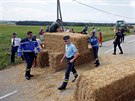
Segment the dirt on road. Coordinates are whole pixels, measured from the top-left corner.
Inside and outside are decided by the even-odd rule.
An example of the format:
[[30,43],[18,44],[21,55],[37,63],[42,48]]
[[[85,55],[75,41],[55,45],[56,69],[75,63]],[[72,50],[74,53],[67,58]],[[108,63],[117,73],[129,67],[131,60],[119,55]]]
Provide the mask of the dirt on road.
[[[25,64],[21,64],[13,67],[12,68],[0,71],[0,97],[11,92],[16,90],[18,92],[14,94],[3,99],[2,101],[73,101],[74,94],[76,87],[77,80],[75,83],[71,82],[74,77],[73,76],[71,72],[70,77],[70,79],[66,90],[60,91],[57,89],[61,84],[63,80],[65,72],[65,70],[63,70],[58,72],[54,72],[50,69],[44,68],[37,68],[39,67],[33,68],[32,66],[32,70],[31,73],[35,76],[30,79],[31,80],[27,80],[24,78],[25,68]],[[95,62],[92,62],[87,64],[81,65],[76,67],[79,74],[84,73],[84,72],[92,69],[103,68],[108,65],[109,67],[109,65],[122,63],[130,60],[135,59],[135,58],[127,54],[120,55],[120,54],[113,56],[115,55],[109,54],[105,54],[100,56],[100,61],[101,65],[99,67],[95,67],[93,63]]]

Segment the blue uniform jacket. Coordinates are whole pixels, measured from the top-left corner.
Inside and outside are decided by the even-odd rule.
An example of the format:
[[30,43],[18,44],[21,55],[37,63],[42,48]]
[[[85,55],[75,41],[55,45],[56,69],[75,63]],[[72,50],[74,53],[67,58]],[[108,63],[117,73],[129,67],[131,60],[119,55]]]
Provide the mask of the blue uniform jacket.
[[37,39],[32,38],[31,42],[28,38],[24,38],[26,39],[21,40],[20,46],[18,48],[18,56],[21,56],[23,52],[35,52],[35,47],[39,52],[40,50],[40,49],[36,40]]
[[95,36],[91,36],[93,37],[89,37],[88,40],[92,47],[98,47],[98,38]]

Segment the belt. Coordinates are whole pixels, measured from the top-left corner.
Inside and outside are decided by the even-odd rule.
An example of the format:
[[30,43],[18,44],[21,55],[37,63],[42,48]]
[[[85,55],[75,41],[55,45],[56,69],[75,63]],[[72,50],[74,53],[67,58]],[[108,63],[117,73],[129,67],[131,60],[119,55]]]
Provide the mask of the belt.
[[72,56],[69,58],[65,57],[68,59],[71,59],[75,57],[73,56]]

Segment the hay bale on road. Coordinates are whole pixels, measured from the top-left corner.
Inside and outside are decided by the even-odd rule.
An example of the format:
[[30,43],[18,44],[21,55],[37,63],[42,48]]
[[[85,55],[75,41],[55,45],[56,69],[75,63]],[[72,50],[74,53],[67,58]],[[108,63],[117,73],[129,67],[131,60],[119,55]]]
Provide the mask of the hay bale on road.
[[66,62],[64,61],[62,62],[64,63],[60,64],[60,60],[62,59],[63,55],[63,53],[59,52],[50,52],[49,55],[49,65],[54,71],[58,71],[64,69],[66,66]]
[[64,52],[65,48],[64,42],[63,41],[63,37],[66,35],[70,35],[71,40],[75,45],[78,49],[80,51],[82,51],[88,49],[88,36],[82,34],[74,33],[46,33],[45,35],[44,33],[45,43],[44,41],[46,49],[51,50],[54,52]]
[[91,50],[93,49],[86,49],[88,50],[84,50],[80,52],[80,55],[75,62],[75,65],[79,65],[91,62],[94,58],[93,56],[93,52]]
[[37,65],[42,68],[44,67],[48,67],[49,65],[49,55],[47,50],[44,49],[42,50],[38,53],[37,60]]
[[[75,98],[75,101],[129,101],[135,99],[135,60],[131,60],[130,59],[129,64],[126,62],[122,62],[124,63],[109,66],[109,65],[105,67],[91,70],[91,71],[86,72],[82,74],[79,78],[77,83],[77,87],[74,98]],[[130,65],[131,64],[133,65]]]
[[[59,52],[50,52],[49,55],[49,66],[55,70],[53,71],[58,71],[66,68],[66,60],[64,60],[63,64],[60,64],[60,60],[61,60],[64,54],[65,53]],[[92,58],[91,53],[89,49],[85,50],[81,52],[80,51],[80,55],[75,62],[76,67],[78,65],[79,65],[87,63],[92,61],[93,60],[93,56]]]

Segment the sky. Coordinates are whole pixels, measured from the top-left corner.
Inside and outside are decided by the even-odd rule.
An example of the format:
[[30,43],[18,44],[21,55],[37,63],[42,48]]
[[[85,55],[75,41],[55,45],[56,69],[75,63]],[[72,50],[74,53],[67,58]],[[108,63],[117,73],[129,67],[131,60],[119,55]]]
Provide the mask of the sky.
[[[60,0],[62,18],[64,22],[83,22],[102,23],[114,23],[118,20],[125,20],[126,22],[135,23],[135,0]],[[24,21],[28,20],[33,21],[55,21],[57,18],[57,0],[0,0],[0,20],[17,21]],[[90,8],[93,7],[97,9]],[[82,3],[77,3],[80,2]]]

